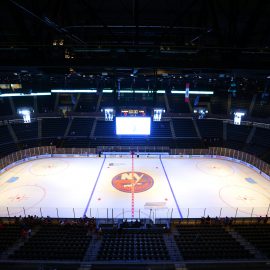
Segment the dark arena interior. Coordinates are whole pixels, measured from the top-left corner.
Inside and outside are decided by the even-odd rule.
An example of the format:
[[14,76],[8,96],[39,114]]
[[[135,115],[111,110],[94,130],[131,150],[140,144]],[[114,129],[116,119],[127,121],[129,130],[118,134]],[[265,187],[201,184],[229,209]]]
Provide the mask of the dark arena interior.
[[0,7],[0,270],[77,270],[140,269],[145,270],[270,269],[270,157],[270,2],[250,0],[73,0],[1,0]]

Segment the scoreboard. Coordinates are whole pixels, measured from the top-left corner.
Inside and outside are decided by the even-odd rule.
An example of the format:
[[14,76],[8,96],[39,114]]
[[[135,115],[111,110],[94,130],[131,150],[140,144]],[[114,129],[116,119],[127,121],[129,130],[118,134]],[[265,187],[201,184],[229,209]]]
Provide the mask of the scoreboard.
[[164,109],[160,108],[152,108],[150,111],[143,107],[137,108],[118,107],[117,109],[111,108],[104,108],[105,116],[105,121],[114,121],[115,117],[115,129],[116,135],[138,135],[149,136],[151,133],[152,119],[153,117],[153,121],[161,121],[162,115],[165,111]]
[[121,108],[120,111],[119,117],[116,117],[116,134],[119,135],[150,135],[151,129],[151,117],[147,117],[146,110],[141,108]]
[[129,117],[116,117],[116,134],[119,135],[150,135],[151,129],[151,118],[149,117],[138,117],[140,116],[134,117]]
[[146,116],[146,111],[143,109],[121,109],[121,116],[126,117],[131,117],[135,116],[144,117]]

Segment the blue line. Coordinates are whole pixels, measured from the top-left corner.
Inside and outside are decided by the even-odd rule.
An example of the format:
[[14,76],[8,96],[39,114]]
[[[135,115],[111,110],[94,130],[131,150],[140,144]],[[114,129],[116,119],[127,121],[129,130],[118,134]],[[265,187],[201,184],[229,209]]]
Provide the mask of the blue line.
[[182,214],[179,206],[174,193],[170,183],[170,181],[167,174],[161,158],[161,154],[160,157],[160,161],[163,168],[163,170],[165,174],[167,180],[171,191],[177,207],[180,217],[183,218],[183,215]]
[[90,196],[86,207],[84,212],[83,216],[85,216],[87,212],[89,206],[95,190],[96,186],[100,176],[102,170],[105,162],[106,156],[105,154],[105,156],[99,172],[95,182],[95,184],[93,188]]

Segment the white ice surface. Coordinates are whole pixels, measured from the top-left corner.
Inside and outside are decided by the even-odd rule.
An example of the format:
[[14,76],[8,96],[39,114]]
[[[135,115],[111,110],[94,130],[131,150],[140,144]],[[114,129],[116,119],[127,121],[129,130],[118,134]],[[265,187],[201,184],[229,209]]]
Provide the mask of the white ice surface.
[[[181,211],[184,217],[191,216],[201,216],[209,214],[211,216],[226,216],[235,216],[236,212],[238,216],[265,215],[268,209],[270,201],[270,183],[258,173],[250,168],[232,161],[213,159],[162,159],[165,167]],[[257,183],[249,183],[246,178],[250,178]]]
[[[77,216],[81,216],[88,201],[90,191],[93,187],[102,163],[102,159],[88,158],[48,158],[28,162],[19,165],[11,169],[0,176],[0,200],[1,212],[7,213],[6,207],[9,207],[10,216],[19,215],[24,215],[23,206],[27,214],[35,214],[40,215],[41,211],[43,216],[57,216],[57,210],[60,217],[69,216],[73,216],[73,207],[77,212]],[[6,182],[12,177],[18,177],[17,181],[10,183]]]
[[[179,159],[163,158],[162,160],[168,179],[167,179],[159,158],[145,158],[141,157],[134,160],[134,171],[148,174],[155,180],[152,187],[146,191],[134,194],[134,217],[168,218],[173,217],[199,217],[203,215],[218,216],[247,216],[266,215],[270,202],[270,183],[258,173],[243,165],[229,161],[214,159]],[[7,216],[9,211],[10,216],[34,214],[46,216],[74,217],[80,217],[86,212],[87,216],[128,218],[132,216],[131,205],[131,193],[123,192],[116,189],[112,184],[113,177],[119,173],[131,171],[131,157],[106,158],[102,170],[103,158],[49,158],[30,161],[15,167],[0,175],[0,215]],[[252,178],[251,182],[245,178]],[[12,183],[15,177],[19,178]],[[146,205],[154,205],[152,208]]]

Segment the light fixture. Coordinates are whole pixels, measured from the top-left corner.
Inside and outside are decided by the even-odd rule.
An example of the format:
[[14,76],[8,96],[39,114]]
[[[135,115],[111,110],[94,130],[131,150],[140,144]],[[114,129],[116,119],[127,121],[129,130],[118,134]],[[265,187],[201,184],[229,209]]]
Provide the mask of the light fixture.
[[198,107],[196,108],[195,108],[193,112],[194,112],[194,114],[198,116],[198,119],[202,119],[205,118],[205,117],[208,113],[208,109],[204,107]]
[[96,93],[97,91],[97,89],[53,89],[52,88],[51,93]]
[[[189,92],[190,96],[191,94],[202,95],[212,95],[215,93],[212,91],[200,91],[190,90]],[[174,94],[185,94],[186,91],[182,90],[171,90],[171,93]]]

